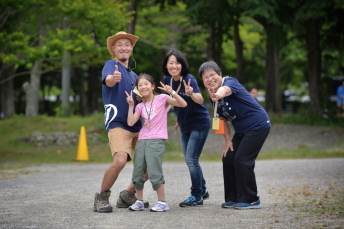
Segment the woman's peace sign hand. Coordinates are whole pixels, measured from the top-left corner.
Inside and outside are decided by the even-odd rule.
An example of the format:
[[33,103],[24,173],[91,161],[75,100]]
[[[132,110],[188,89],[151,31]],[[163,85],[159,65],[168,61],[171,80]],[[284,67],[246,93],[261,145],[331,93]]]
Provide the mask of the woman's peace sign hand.
[[212,91],[215,91],[211,89],[208,89],[208,90],[211,100],[215,102],[219,100],[220,99],[219,95]]
[[128,106],[133,106],[134,105],[134,101],[132,97],[132,89],[130,92],[130,96],[125,90],[125,92],[127,96],[126,101],[127,99],[127,103],[130,105]]
[[193,93],[193,89],[190,85],[191,79],[189,79],[188,82],[188,84],[185,83],[185,80],[183,80],[184,85],[185,89],[185,91],[186,95],[191,96]]

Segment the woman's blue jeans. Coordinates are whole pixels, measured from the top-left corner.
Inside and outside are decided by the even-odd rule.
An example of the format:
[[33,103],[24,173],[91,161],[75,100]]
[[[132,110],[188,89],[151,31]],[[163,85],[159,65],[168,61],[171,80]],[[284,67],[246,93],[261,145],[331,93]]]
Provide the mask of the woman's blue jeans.
[[196,197],[197,199],[202,197],[206,191],[206,184],[201,167],[199,163],[199,158],[201,154],[208,135],[209,133],[209,129],[202,129],[204,130],[199,130],[186,133],[181,133],[181,138],[182,148],[184,156],[185,161],[189,169],[192,184],[191,189],[191,195]]

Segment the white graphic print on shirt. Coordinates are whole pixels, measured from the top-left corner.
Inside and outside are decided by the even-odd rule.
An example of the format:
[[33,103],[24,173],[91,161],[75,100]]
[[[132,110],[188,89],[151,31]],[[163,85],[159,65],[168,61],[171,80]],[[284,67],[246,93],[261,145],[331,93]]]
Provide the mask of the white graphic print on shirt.
[[222,98],[218,103],[219,109],[221,109],[224,117],[230,122],[236,118],[236,115],[231,116],[230,111],[233,109],[229,106],[228,102],[225,102]]
[[[105,111],[104,118],[104,122],[107,129],[108,127],[108,125],[114,120],[117,115],[117,111],[118,113],[117,107],[111,104],[106,104],[108,105],[104,105]],[[112,112],[112,117],[110,117],[110,116]]]

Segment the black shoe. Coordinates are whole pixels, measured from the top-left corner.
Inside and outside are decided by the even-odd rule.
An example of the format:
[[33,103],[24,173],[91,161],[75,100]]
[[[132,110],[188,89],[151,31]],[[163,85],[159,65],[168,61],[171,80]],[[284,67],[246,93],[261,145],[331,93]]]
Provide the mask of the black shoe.
[[184,207],[199,206],[203,206],[203,199],[199,198],[201,199],[197,199],[193,196],[188,197],[185,201],[184,201],[180,203],[179,204],[180,207]]
[[203,196],[203,200],[206,200],[210,198],[209,192],[207,190]]
[[237,202],[235,202],[229,201],[224,203],[220,206],[223,208],[234,208],[234,204],[237,204]]

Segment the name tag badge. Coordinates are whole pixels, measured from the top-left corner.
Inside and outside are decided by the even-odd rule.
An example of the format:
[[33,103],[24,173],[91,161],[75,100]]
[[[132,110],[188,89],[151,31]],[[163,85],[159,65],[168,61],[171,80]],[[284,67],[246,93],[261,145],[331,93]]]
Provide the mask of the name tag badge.
[[142,96],[138,90],[136,86],[133,91],[134,93],[142,98]]
[[212,129],[217,130],[221,129],[220,128],[220,119],[219,118],[215,118],[215,116],[212,120]]
[[224,120],[220,120],[219,125],[219,129],[217,130],[215,130],[215,134],[224,134],[225,133],[224,128]]

